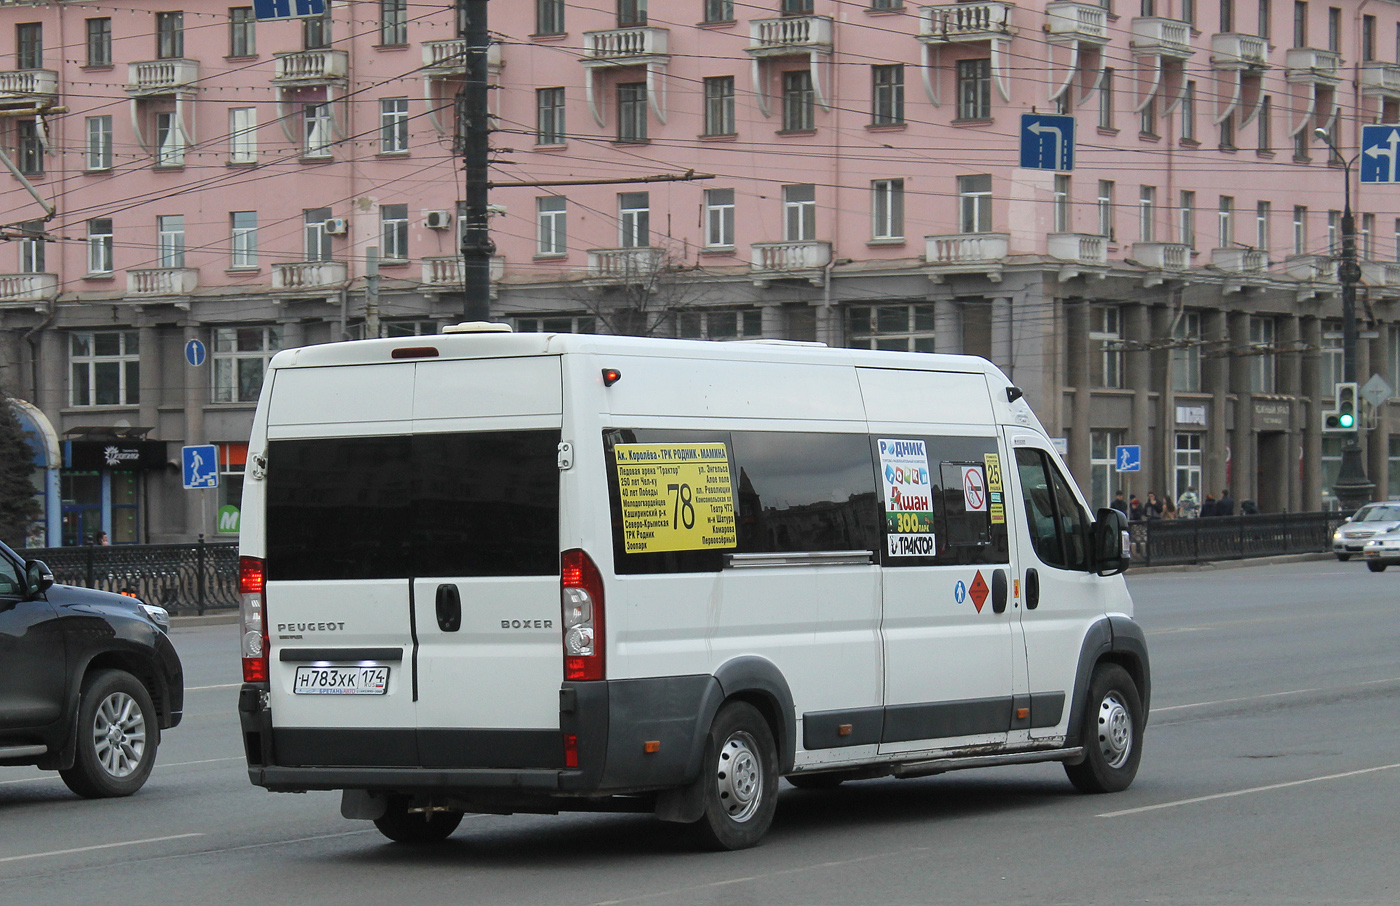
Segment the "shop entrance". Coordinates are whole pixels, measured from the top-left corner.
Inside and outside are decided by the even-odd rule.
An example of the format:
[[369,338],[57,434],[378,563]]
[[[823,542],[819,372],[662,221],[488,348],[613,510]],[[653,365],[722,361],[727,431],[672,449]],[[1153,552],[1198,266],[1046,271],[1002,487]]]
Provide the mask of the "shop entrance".
[[[1290,448],[1287,431],[1262,432],[1258,435],[1256,489],[1256,501],[1262,513],[1284,512],[1289,509],[1289,486],[1290,466],[1288,453]],[[1296,461],[1292,468],[1296,469]]]

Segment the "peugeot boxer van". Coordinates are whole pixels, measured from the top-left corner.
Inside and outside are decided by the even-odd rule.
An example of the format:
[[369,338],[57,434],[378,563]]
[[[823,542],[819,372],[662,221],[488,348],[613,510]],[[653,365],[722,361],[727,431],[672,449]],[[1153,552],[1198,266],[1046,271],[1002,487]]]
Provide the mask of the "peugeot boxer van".
[[267,372],[252,431],[241,532],[242,731],[251,781],[272,791],[341,790],[344,817],[371,820],[393,841],[428,842],[451,834],[465,813],[648,811],[663,821],[692,823],[708,846],[731,850],[756,844],[773,821],[781,777],[804,789],[881,776],[907,778],[981,766],[1060,761],[1074,786],[1091,793],[1126,789],[1138,771],[1150,690],[1149,658],[1121,573],[1128,565],[1126,522],[1115,509],[1091,514],[1019,389],[983,358],[835,349],[796,343],[726,343],[512,332],[500,325],[466,324],[440,335],[311,346],[278,353]]

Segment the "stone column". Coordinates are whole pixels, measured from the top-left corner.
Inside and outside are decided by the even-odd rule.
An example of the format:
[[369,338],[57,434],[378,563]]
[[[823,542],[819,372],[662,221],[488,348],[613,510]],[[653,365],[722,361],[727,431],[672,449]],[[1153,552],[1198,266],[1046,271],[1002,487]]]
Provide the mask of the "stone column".
[[[1357,392],[1359,409],[1368,416],[1362,423],[1365,448],[1367,455],[1367,476],[1375,484],[1373,499],[1382,500],[1389,499],[1388,488],[1388,456],[1389,450],[1388,431],[1384,423],[1385,404],[1374,411]],[[1358,386],[1364,386],[1374,373],[1384,377],[1389,371],[1385,324],[1378,328],[1379,338],[1359,341],[1358,348],[1368,349],[1366,356],[1358,355],[1359,362],[1364,361],[1369,366],[1364,370],[1358,367]]]
[[1084,298],[1065,299],[1063,305],[1066,327],[1066,370],[1069,385],[1074,388],[1074,399],[1070,426],[1068,464],[1081,488],[1091,487],[1091,391],[1089,334],[1089,304]]
[[994,297],[991,302],[991,361],[1009,375],[1014,374],[1013,349],[1013,308],[1012,299],[1008,297]]
[[[1161,473],[1161,463],[1151,436],[1151,353],[1145,350],[1130,350],[1123,354],[1125,368],[1126,386],[1133,392],[1128,443],[1140,445],[1142,457],[1141,472],[1129,474],[1128,489],[1145,502],[1148,491],[1162,491],[1162,485],[1158,477]],[[1124,305],[1122,309],[1122,336],[1129,344],[1144,343],[1151,338],[1148,306],[1140,303]]]
[[[1312,513],[1321,509],[1322,490],[1321,454],[1322,448],[1321,419],[1320,411],[1327,406],[1318,402],[1324,397],[1324,390],[1321,386],[1320,350],[1322,341],[1322,321],[1314,315],[1302,318],[1301,331],[1302,340],[1308,351],[1302,356],[1301,371],[1301,395],[1303,402],[1302,428],[1303,472],[1301,486],[1301,510]],[[1330,387],[1325,392],[1330,399]]]
[[935,317],[935,348],[938,353],[959,354],[963,351],[962,338],[962,322],[957,303],[952,298],[938,298],[933,300]]
[[[1231,451],[1229,488],[1235,501],[1251,498],[1256,499],[1256,462],[1257,438],[1254,432],[1253,405],[1254,399],[1250,381],[1252,369],[1256,367],[1256,356],[1240,355],[1230,358],[1229,375],[1230,385],[1236,396],[1233,431],[1230,442]],[[1234,311],[1227,315],[1230,347],[1235,350],[1247,350],[1250,343],[1250,317],[1247,312]],[[1210,489],[1218,494],[1225,484]]]
[[[1217,310],[1202,311],[1202,337],[1206,344],[1202,361],[1202,389],[1212,395],[1208,417],[1207,435],[1203,447],[1203,457],[1201,487],[1196,489],[1203,504],[1207,488],[1217,493],[1225,482],[1225,456],[1229,440],[1226,414],[1230,384],[1229,366],[1231,359],[1218,353],[1230,345],[1225,312]],[[1217,340],[1223,340],[1224,344],[1213,344]]]
[[[1302,352],[1292,352],[1279,358],[1278,391],[1292,398],[1289,405],[1289,428],[1286,442],[1285,475],[1279,476],[1275,480],[1288,482],[1284,499],[1285,510],[1296,513],[1302,509],[1302,484],[1298,461],[1298,453],[1303,441],[1302,425],[1308,411],[1302,400]],[[1280,347],[1296,350],[1302,345],[1300,319],[1296,316],[1287,316],[1280,319],[1278,336]]]

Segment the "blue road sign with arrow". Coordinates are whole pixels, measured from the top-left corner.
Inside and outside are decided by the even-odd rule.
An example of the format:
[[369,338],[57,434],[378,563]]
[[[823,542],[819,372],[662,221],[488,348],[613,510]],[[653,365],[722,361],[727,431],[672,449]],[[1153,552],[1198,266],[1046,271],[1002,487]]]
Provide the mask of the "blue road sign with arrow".
[[1380,125],[1366,125],[1362,127],[1359,181],[1363,183],[1400,183],[1400,153],[1400,125],[1384,124]]
[[324,12],[324,0],[253,0],[255,19],[260,21],[321,16]]
[[1073,116],[1055,115],[1023,114],[1021,118],[1020,143],[1020,164],[1021,168],[1063,171],[1073,170],[1074,162],[1075,124]]
[[195,367],[201,366],[205,362],[207,355],[207,350],[203,342],[197,339],[190,339],[185,346],[185,357],[189,365]]
[[1116,449],[1116,472],[1136,472],[1141,471],[1141,450],[1140,445],[1118,445]]

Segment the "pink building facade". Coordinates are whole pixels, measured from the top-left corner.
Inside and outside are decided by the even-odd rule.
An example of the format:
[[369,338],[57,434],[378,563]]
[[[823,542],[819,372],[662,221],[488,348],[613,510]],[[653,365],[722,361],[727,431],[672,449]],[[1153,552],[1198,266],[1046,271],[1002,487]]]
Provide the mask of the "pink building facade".
[[[1336,472],[1341,440],[1321,427],[1342,369],[1338,269],[1344,176],[1365,124],[1400,122],[1400,4],[1267,0],[915,4],[876,0],[506,2],[491,3],[493,315],[522,329],[621,332],[725,340],[765,337],[988,356],[1023,388],[1097,506],[1119,488],[1137,495],[1230,490],[1267,511],[1320,509]],[[118,542],[181,539],[233,529],[246,438],[265,360],[279,348],[369,336],[429,333],[460,319],[459,202],[464,197],[453,107],[465,70],[453,12],[393,1],[333,3],[324,19],[254,24],[250,8],[136,1],[120,8],[72,2],[0,7],[0,135],[19,176],[0,173],[6,244],[0,247],[0,382],[47,414],[64,446],[46,540],[72,544],[104,529]],[[1400,383],[1400,189],[1352,182],[1362,273],[1357,377]],[[202,502],[154,452],[109,466],[94,451],[141,442],[165,445],[167,463],[185,443],[218,444],[226,487]],[[1021,168],[1023,114],[1072,115],[1076,132],[1071,170]],[[1366,469],[1380,496],[1400,494],[1400,428],[1387,402],[1363,420]],[[1114,449],[1139,444],[1143,471],[1116,473]],[[1341,160],[1313,133],[1320,127],[1341,147]]]

